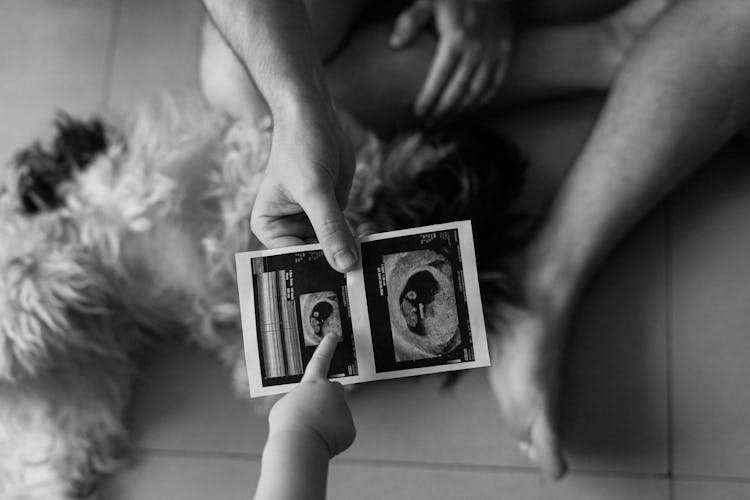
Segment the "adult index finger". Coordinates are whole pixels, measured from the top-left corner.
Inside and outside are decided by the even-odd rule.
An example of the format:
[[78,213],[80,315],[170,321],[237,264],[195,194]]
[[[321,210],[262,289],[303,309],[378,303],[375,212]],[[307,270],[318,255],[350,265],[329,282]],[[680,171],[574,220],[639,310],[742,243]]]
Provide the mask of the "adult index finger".
[[306,368],[301,382],[310,382],[319,379],[326,379],[335,350],[338,344],[338,335],[329,332],[322,340],[314,352]]

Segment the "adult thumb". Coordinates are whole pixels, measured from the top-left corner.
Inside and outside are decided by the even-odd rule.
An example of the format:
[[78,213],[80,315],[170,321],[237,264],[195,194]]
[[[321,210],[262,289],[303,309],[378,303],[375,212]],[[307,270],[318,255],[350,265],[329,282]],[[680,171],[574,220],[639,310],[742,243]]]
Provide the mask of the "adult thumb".
[[359,257],[358,247],[353,237],[342,212],[336,200],[332,189],[313,190],[299,202],[301,206],[307,215],[328,262],[335,269],[340,272],[346,272],[356,267]]

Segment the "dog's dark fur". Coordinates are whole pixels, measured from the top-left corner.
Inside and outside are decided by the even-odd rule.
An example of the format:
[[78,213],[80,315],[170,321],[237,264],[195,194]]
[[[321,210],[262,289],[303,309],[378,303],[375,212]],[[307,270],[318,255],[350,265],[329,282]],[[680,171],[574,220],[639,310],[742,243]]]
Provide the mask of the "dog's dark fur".
[[98,154],[105,152],[108,145],[103,122],[97,118],[86,121],[77,120],[64,113],[59,113],[53,123],[57,133],[49,148],[45,148],[38,142],[18,152],[14,158],[13,165],[18,171],[18,193],[25,211],[30,214],[45,210],[51,210],[59,207],[63,201],[57,190],[62,184],[71,180],[74,174],[85,169]]

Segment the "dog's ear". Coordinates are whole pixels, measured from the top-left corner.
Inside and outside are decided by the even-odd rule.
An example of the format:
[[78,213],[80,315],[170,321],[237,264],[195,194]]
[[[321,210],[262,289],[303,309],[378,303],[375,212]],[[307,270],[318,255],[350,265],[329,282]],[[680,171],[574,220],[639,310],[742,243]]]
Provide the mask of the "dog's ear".
[[54,121],[55,135],[50,147],[46,148],[36,142],[16,154],[13,162],[17,172],[17,190],[22,207],[27,213],[32,214],[42,211],[55,209],[61,205],[62,200],[58,192],[59,186],[72,177],[74,173],[85,169],[97,155],[105,151],[107,147],[106,130],[101,120],[93,119],[86,121],[77,120],[60,111]]
[[360,151],[360,171],[353,187],[350,202],[350,214],[356,225],[364,221],[372,222],[379,231],[407,228],[466,219],[472,220],[479,260],[512,250],[522,239],[524,222],[513,211],[513,206],[523,186],[526,163],[516,146],[497,134],[480,129],[468,129],[415,134],[399,138],[379,148]]
[[0,251],[2,262],[0,269],[0,380],[16,380],[37,375],[66,360],[79,359],[87,352],[111,349],[112,338],[107,338],[107,328],[99,328],[104,321],[109,321],[109,287],[105,285],[102,272],[94,256],[79,248],[40,248],[14,253]]

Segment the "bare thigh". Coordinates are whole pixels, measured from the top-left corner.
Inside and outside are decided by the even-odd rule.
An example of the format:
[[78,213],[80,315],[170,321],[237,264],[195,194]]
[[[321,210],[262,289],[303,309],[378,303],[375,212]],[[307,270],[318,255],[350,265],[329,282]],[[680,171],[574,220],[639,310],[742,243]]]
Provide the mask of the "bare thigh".
[[[264,99],[242,63],[207,16],[204,22],[200,62],[200,79],[203,95],[212,106],[236,118],[255,122],[267,114],[268,110]],[[324,62],[329,60],[340,49],[358,21],[363,10],[370,0],[304,0],[310,20],[315,43]]]
[[330,90],[338,105],[353,115],[369,128],[385,133],[416,126],[412,111],[413,101],[429,69],[436,41],[432,35],[423,32],[406,50],[392,50],[387,43],[392,23],[384,20],[379,22],[360,26],[347,42],[346,46],[324,67]]
[[340,49],[353,28],[370,0],[304,0],[317,46],[322,59],[325,62]]
[[[361,118],[366,116],[368,124],[380,128],[389,123],[390,127],[402,128],[411,126],[411,104],[429,68],[436,38],[430,32],[424,32],[408,50],[396,53],[388,47],[388,36],[398,13],[411,4],[413,0],[305,0],[316,44],[326,69],[333,92],[340,104]],[[261,116],[268,112],[263,99],[239,60],[212,26],[206,26],[201,66],[202,86],[207,99],[215,106],[239,117],[250,118]],[[520,25],[555,24],[570,19],[586,18],[604,11],[610,11],[628,0],[515,0],[518,4]]]
[[514,11],[519,23],[526,26],[565,24],[594,19],[611,12],[627,4],[631,0],[513,0]]

